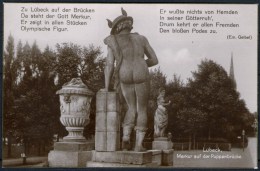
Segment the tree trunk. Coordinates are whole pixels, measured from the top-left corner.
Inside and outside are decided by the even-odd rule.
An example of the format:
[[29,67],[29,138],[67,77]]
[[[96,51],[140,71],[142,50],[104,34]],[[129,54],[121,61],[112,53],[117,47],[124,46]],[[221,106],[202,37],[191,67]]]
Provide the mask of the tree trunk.
[[189,135],[189,150],[191,150],[191,135]]
[[209,127],[208,137],[209,141],[211,138],[211,132]]
[[46,141],[43,141],[42,150],[43,153],[45,153],[45,151]]
[[193,133],[193,150],[195,150],[195,144],[196,140],[195,142],[196,133]]
[[41,141],[39,141],[38,144],[38,156],[42,155],[41,154]]
[[59,134],[57,134],[57,137],[56,142],[59,142]]
[[24,142],[24,153],[27,154],[27,143],[25,139]]
[[31,150],[30,146],[32,145],[30,143],[27,139],[26,146],[27,150],[27,154],[29,154]]
[[8,150],[7,154],[8,158],[11,158],[12,157],[11,152],[12,152],[11,148],[12,142],[10,134],[8,137]]
[[25,155],[29,154],[28,143],[27,139],[25,137],[24,142],[24,151]]

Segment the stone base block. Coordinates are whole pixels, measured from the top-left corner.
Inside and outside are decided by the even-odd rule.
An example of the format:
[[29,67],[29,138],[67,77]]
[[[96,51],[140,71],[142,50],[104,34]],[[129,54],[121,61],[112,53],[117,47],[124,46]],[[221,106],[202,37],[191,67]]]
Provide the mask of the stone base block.
[[148,151],[143,152],[127,151],[106,152],[93,151],[92,156],[92,161],[95,162],[115,163],[128,164],[142,165],[143,164],[152,163],[152,152]]
[[63,141],[66,142],[82,142],[83,143],[87,141],[83,136],[81,137],[67,136],[65,137],[63,137]]
[[48,155],[48,161],[49,167],[67,167],[65,168],[72,167],[84,167],[86,166],[86,162],[91,160],[92,156],[92,151],[60,151],[52,150],[54,151],[50,151]]
[[155,163],[160,166],[162,163],[162,150],[150,150],[148,151],[152,152],[152,162]]
[[85,167],[86,162],[91,160],[92,158],[92,151],[94,148],[94,142],[55,142],[54,145],[54,150],[49,152],[48,157],[48,162],[50,167]]
[[94,150],[94,142],[86,142],[82,143],[78,142],[55,142],[54,145],[54,150],[57,151],[89,151]]
[[172,149],[173,145],[174,144],[170,141],[154,140],[152,146],[153,149],[156,150],[163,150]]
[[98,151],[117,151],[120,147],[120,132],[118,131],[115,132],[111,131],[96,131],[95,134],[95,142],[98,142],[96,143],[95,144],[95,150]]
[[140,165],[130,164],[113,163],[109,163],[99,162],[88,161],[86,165],[88,167],[119,167],[134,168],[140,168],[144,167],[153,168],[158,168],[156,167],[160,166],[155,163],[149,163]]
[[172,149],[168,149],[170,150],[162,150],[162,165],[165,166],[173,166],[173,151],[175,150]]
[[168,141],[168,138],[166,137],[157,137],[153,139],[155,140],[153,141]]

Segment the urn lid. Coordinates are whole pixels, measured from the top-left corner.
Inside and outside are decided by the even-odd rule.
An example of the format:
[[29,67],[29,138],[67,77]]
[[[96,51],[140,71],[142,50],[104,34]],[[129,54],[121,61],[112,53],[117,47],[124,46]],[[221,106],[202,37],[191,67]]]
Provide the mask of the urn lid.
[[58,94],[80,94],[92,96],[94,95],[94,92],[89,89],[82,81],[81,78],[73,78],[72,80],[66,83],[61,87],[63,88],[59,90],[55,93]]

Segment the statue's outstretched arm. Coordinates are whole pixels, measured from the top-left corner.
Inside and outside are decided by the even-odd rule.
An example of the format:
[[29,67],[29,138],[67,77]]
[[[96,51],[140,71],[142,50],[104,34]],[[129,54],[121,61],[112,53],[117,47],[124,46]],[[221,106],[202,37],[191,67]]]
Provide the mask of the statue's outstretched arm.
[[146,61],[146,62],[149,68],[150,67],[151,67],[158,64],[158,60],[156,55],[153,49],[150,45],[147,39],[144,37],[145,49],[145,54],[148,58]]
[[106,59],[105,74],[105,90],[108,91],[109,91],[110,87],[109,88],[110,84],[110,80],[111,81],[114,70],[114,63],[115,59],[111,48],[108,47],[108,53]]
[[167,106],[171,104],[171,101],[167,102],[169,103],[162,103],[163,106]]

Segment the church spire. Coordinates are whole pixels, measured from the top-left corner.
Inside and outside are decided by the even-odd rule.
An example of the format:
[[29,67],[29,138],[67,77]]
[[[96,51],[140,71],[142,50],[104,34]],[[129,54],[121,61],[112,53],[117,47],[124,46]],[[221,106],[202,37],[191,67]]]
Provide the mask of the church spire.
[[233,51],[231,54],[231,58],[230,71],[229,76],[233,82],[236,89],[236,82],[234,72],[233,59]]

